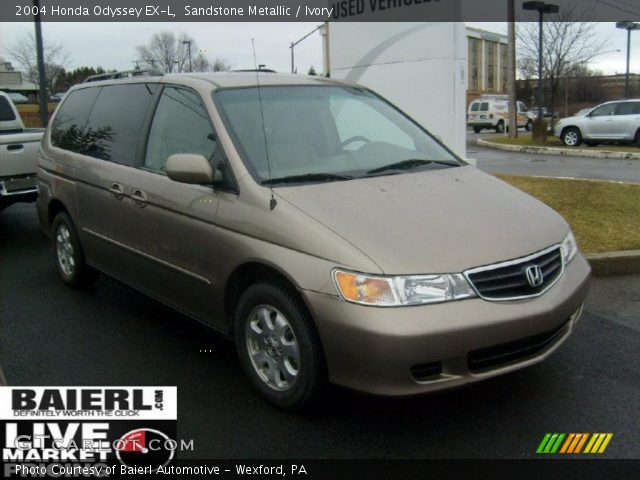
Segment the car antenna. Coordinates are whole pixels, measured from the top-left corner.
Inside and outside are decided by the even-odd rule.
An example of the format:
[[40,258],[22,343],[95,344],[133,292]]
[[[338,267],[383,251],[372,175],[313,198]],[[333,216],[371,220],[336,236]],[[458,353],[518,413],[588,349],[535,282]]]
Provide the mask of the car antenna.
[[264,142],[268,171],[268,179],[271,193],[270,208],[272,210],[276,207],[277,203],[273,190],[273,186],[271,182],[272,178],[270,162],[265,124],[263,107],[261,95],[261,90],[259,76],[259,70],[257,61],[254,38],[251,39],[252,45],[254,62],[256,77],[258,95],[260,110],[261,119],[264,138]]

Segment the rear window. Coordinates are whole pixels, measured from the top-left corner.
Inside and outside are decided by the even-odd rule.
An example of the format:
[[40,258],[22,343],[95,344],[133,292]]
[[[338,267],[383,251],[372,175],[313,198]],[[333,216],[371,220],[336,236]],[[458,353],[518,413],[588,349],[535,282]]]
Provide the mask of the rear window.
[[139,140],[141,136],[143,125],[155,91],[155,86],[143,84],[130,84],[126,85],[116,85],[103,87],[88,118],[84,133],[85,138],[91,140],[87,146],[86,154],[95,158],[111,161],[125,165],[133,166],[135,162]]
[[16,116],[9,102],[6,97],[0,96],[0,121],[12,121],[16,120]]
[[640,114],[640,102],[625,102],[617,105],[615,112],[615,115],[633,115]]
[[58,112],[52,125],[51,134],[52,142],[54,146],[77,153],[86,153],[91,139],[84,134],[84,129],[87,118],[100,90],[99,88],[86,88],[71,92],[65,99]]
[[477,102],[475,102],[471,104],[470,110],[473,112],[477,112],[479,109],[479,103]]

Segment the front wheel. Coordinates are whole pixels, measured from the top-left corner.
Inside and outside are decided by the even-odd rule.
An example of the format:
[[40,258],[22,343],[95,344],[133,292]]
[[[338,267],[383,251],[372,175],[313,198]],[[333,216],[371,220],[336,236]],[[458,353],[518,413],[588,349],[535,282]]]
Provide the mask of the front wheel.
[[56,215],[52,225],[52,237],[57,267],[62,280],[68,285],[77,288],[89,287],[94,283],[98,276],[97,272],[86,264],[85,258],[75,229],[70,217],[67,213],[61,212]]
[[301,410],[316,401],[327,384],[324,358],[319,338],[307,309],[295,290],[283,282],[275,281],[264,281],[250,286],[241,296],[235,315],[235,339],[238,356],[244,371],[263,398],[281,408],[288,410]]
[[482,129],[481,127],[473,127],[473,129],[474,133],[478,134],[479,133],[483,130]]
[[531,132],[533,128],[533,123],[531,119],[529,119],[526,124],[525,127],[526,131]]
[[565,146],[574,147],[579,146],[582,141],[580,130],[574,127],[569,127],[562,132],[561,138],[562,142]]

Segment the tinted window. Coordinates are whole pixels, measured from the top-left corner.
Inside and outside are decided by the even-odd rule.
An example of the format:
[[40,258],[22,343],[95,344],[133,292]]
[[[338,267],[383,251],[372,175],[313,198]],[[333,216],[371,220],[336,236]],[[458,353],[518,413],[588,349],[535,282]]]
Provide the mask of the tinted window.
[[8,100],[4,97],[0,97],[0,121],[12,121],[16,119],[15,115]]
[[171,154],[184,153],[200,154],[211,160],[215,151],[216,143],[214,131],[209,120],[208,114],[198,95],[188,89],[165,87],[156,110],[149,137],[144,166],[150,169],[164,172],[167,159]]
[[471,109],[469,109],[473,112],[477,112],[479,109],[479,103],[475,102],[471,104]]
[[93,157],[126,165],[134,165],[139,141],[142,133],[144,121],[151,103],[155,86],[143,84],[131,84],[127,85],[116,85],[103,87],[90,114],[83,134],[86,141],[86,154]]
[[616,115],[631,115],[640,114],[640,102],[624,102],[617,105],[615,112]]
[[612,115],[614,112],[616,108],[617,104],[613,103],[609,104],[606,104],[601,106],[597,108],[592,111],[591,116],[594,117]]
[[100,91],[100,88],[86,88],[71,92],[60,107],[52,126],[51,135],[53,145],[60,148],[78,153],[85,153],[87,148],[88,140],[84,134],[84,129],[88,115]]
[[481,105],[480,110],[483,111],[488,111],[489,109],[489,103],[487,102],[482,102]]

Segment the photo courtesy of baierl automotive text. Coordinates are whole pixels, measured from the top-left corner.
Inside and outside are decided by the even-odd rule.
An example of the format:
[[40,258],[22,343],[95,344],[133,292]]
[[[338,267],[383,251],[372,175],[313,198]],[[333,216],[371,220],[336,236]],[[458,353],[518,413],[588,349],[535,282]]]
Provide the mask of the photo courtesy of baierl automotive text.
[[637,436],[640,395],[640,6],[618,0],[473,0],[291,0],[126,2],[122,0],[30,0],[0,3],[0,469],[6,478],[150,476],[344,478],[530,478],[631,479],[640,476],[640,444]]

